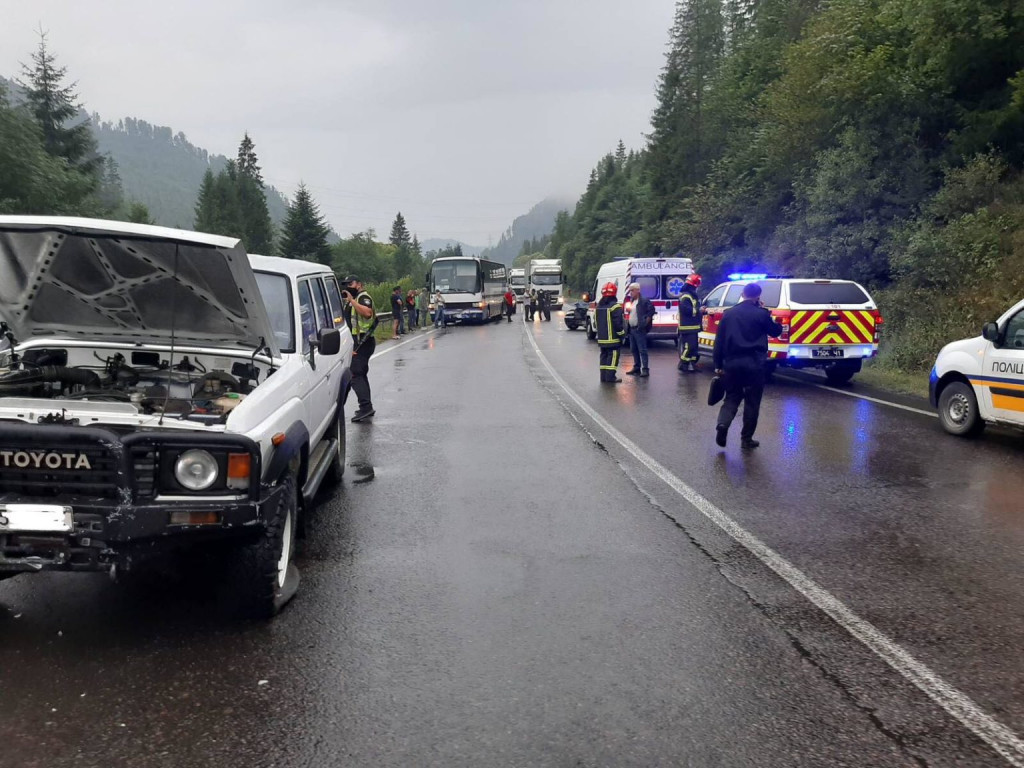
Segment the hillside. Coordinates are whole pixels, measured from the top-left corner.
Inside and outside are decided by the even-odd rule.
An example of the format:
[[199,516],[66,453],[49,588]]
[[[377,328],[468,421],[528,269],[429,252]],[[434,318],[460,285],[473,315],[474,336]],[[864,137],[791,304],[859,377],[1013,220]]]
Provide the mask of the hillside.
[[[185,135],[166,126],[157,126],[136,118],[124,118],[115,123],[102,121],[99,115],[93,114],[91,121],[100,152],[112,155],[118,164],[126,196],[145,204],[157,224],[188,229],[192,226],[197,192],[205,172],[209,168],[215,173],[224,168],[228,160],[224,155],[212,154],[190,143]],[[275,188],[265,187],[268,208],[274,225],[279,227],[286,214],[286,200]]]
[[574,201],[557,197],[549,197],[536,204],[530,211],[516,218],[511,225],[502,235],[497,245],[492,248],[484,249],[481,255],[487,258],[510,265],[521,249],[524,241],[540,238],[552,233],[558,213],[562,211],[572,211],[575,206]]
[[471,256],[478,256],[486,249],[481,246],[473,246],[454,239],[445,239],[434,238],[425,240],[421,244],[421,248],[424,254],[451,246],[460,246],[464,255]]

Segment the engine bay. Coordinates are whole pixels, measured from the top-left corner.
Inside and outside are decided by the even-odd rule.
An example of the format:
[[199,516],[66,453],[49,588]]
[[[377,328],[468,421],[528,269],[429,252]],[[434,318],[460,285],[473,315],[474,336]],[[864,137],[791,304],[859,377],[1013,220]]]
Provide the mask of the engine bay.
[[43,347],[34,346],[19,351],[6,350],[0,363],[0,397],[24,397],[72,401],[130,403],[141,413],[210,424],[220,423],[258,386],[261,375],[274,372],[257,365],[255,359],[241,359],[202,353],[185,354],[146,350],[122,350],[82,347]]

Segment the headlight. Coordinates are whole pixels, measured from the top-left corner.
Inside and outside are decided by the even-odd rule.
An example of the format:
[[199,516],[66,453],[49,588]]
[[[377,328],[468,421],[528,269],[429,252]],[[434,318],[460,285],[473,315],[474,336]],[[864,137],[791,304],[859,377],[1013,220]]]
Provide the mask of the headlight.
[[185,488],[192,491],[200,491],[208,489],[216,482],[219,472],[218,464],[212,455],[204,450],[193,449],[183,452],[176,461],[174,469],[175,479]]

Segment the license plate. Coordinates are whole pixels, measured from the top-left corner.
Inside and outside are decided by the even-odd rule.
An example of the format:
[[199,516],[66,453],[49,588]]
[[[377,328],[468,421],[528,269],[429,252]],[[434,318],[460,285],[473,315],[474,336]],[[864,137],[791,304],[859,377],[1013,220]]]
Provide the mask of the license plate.
[[7,532],[71,532],[73,528],[73,517],[71,507],[59,505],[33,504],[8,504],[0,506],[0,534]]
[[822,347],[813,349],[812,350],[812,358],[844,358],[844,350],[840,347]]

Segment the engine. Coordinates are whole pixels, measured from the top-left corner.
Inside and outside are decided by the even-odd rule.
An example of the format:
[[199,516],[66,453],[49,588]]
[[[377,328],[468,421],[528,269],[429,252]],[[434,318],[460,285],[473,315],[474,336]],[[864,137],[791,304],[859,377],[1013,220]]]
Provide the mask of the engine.
[[235,362],[231,372],[208,368],[202,361],[185,356],[173,363],[157,353],[134,353],[131,365],[121,353],[103,355],[93,351],[96,364],[80,365],[69,364],[67,351],[58,349],[32,349],[6,363],[6,367],[0,367],[0,397],[23,397],[85,401],[131,403],[143,414],[157,414],[203,421],[219,421],[226,417],[257,385],[260,371],[249,363]]

